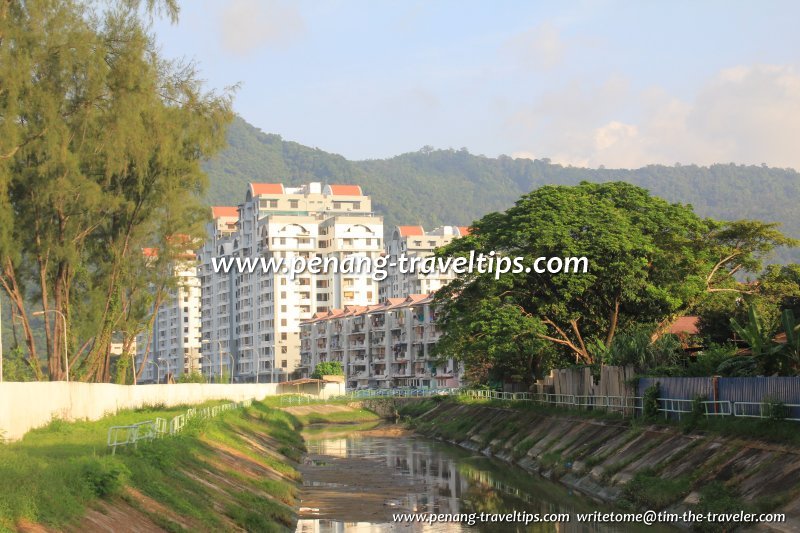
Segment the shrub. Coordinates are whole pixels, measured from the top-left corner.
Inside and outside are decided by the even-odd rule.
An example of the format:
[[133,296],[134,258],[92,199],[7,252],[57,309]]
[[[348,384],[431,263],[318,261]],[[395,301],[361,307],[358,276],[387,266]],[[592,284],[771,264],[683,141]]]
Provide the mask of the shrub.
[[657,382],[645,390],[642,401],[643,403],[643,418],[651,420],[657,417],[659,413],[658,408],[659,408],[658,399],[660,392],[660,384]]
[[785,420],[789,413],[789,409],[782,401],[770,398],[763,398],[763,409],[764,417],[770,420],[775,421]]
[[107,497],[118,493],[122,488],[127,480],[130,476],[130,472],[126,466],[112,457],[93,457],[86,460],[82,469],[83,478],[85,479],[96,496],[101,497]]
[[315,379],[321,379],[323,375],[343,375],[343,368],[341,362],[337,361],[324,361],[317,364],[311,377]]

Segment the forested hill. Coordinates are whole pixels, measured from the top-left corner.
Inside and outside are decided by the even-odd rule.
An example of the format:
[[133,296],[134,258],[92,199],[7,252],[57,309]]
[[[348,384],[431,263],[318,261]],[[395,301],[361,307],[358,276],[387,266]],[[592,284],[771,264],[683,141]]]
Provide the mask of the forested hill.
[[[523,194],[544,184],[576,184],[582,181],[602,182],[623,180],[646,188],[656,195],[671,201],[692,204],[701,215],[722,219],[749,218],[780,222],[786,234],[800,238],[800,173],[790,169],[722,164],[705,167],[690,165],[663,166],[653,165],[635,170],[564,167],[545,160],[513,159],[507,156],[492,158],[471,154],[465,150],[437,150],[428,148],[382,160],[350,161],[341,156],[284,140],[278,135],[264,133],[238,118],[228,131],[229,147],[205,166],[210,176],[209,203],[235,205],[243,201],[247,183],[251,181],[275,182],[296,185],[312,181],[359,184],[372,197],[375,211],[385,216],[386,227],[396,224],[423,224],[427,229],[443,224],[466,225],[487,212],[506,209]],[[800,252],[783,253],[781,260],[800,261]]]

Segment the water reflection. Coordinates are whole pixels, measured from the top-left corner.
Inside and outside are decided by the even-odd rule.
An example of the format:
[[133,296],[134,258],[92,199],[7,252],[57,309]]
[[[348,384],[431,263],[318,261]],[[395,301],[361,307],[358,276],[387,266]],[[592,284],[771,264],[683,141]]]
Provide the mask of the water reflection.
[[[601,524],[577,524],[575,514],[609,509],[569,490],[564,486],[450,445],[417,437],[392,437],[354,434],[344,437],[308,441],[309,453],[303,466],[304,493],[297,533],[416,531],[437,532],[481,531],[586,532],[633,531],[633,526],[616,528]],[[478,523],[471,527],[460,523],[428,524],[392,523],[392,514],[406,512],[444,514],[509,513],[514,511],[536,513],[571,513],[571,522],[523,525],[518,524]]]

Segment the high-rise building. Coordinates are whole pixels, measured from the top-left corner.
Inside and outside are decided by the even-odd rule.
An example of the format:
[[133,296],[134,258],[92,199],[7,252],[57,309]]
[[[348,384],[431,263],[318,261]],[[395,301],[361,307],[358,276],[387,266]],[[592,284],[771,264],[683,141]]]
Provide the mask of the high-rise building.
[[[187,253],[177,258],[171,266],[177,279],[175,287],[168,290],[155,314],[152,331],[145,331],[136,337],[136,368],[141,365],[147,350],[148,356],[148,363],[143,370],[139,383],[166,382],[170,377],[177,380],[182,375],[201,371],[200,349],[201,309],[201,289],[197,273],[197,264],[194,254]],[[145,256],[155,259],[159,251],[147,247],[143,252]]]
[[293,261],[295,257],[329,259],[341,262],[348,257],[368,258],[371,262],[381,255],[383,247],[383,219],[371,213],[371,199],[356,185],[325,185],[312,183],[299,187],[287,187],[279,183],[250,183],[244,202],[237,207],[235,216],[232,208],[217,208],[209,228],[209,240],[200,252],[200,278],[203,289],[202,349],[205,372],[216,376],[232,362],[234,380],[270,382],[287,380],[300,366],[300,323],[317,313],[338,307],[375,304],[378,300],[378,285],[369,269],[355,272],[329,268],[327,272],[315,274],[306,271],[293,276],[286,272],[264,271],[260,263],[250,269],[231,268],[227,273],[214,268],[214,262],[224,258],[253,259]]
[[[454,239],[468,234],[468,228],[460,226],[442,226],[428,232],[421,226],[397,226],[393,231],[391,236],[386,245],[386,252],[388,259],[387,277],[381,282],[380,289],[381,300],[392,298],[404,298],[410,294],[428,294],[436,291],[454,279],[455,275],[452,271],[442,271],[435,269],[430,272],[422,272],[419,268],[409,269],[411,259],[416,258],[420,260],[433,255],[436,249],[446,245]],[[408,260],[404,268],[400,263],[399,258],[404,255]]]

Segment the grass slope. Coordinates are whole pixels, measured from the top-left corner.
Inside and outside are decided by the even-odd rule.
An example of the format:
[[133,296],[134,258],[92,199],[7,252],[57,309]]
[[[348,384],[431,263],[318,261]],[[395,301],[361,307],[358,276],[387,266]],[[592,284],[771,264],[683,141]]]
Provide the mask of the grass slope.
[[0,530],[13,530],[31,522],[55,529],[83,529],[86,512],[102,517],[111,508],[127,508],[147,517],[155,527],[170,531],[199,530],[219,530],[278,531],[293,530],[295,519],[293,508],[297,497],[299,475],[294,467],[304,451],[303,439],[299,434],[300,422],[289,414],[256,401],[251,408],[226,413],[209,420],[194,419],[180,435],[142,444],[136,449],[120,449],[114,457],[110,456],[105,444],[108,426],[128,424],[158,417],[168,418],[185,411],[186,407],[166,409],[154,408],[123,412],[96,422],[53,422],[46,427],[29,432],[21,441],[0,446]]

